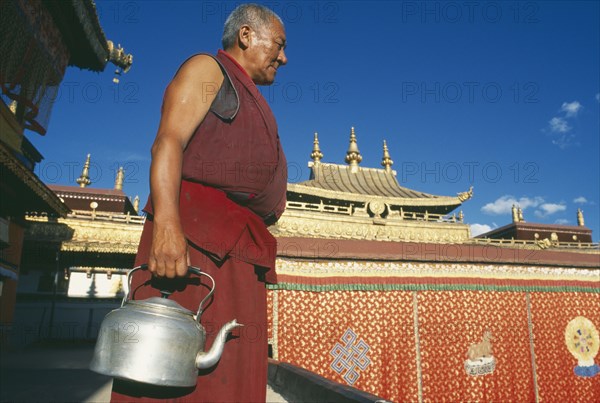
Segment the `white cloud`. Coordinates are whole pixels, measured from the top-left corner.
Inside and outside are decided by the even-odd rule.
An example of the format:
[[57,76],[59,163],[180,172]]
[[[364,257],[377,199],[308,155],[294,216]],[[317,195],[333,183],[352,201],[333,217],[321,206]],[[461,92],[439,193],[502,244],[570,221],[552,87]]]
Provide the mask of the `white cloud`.
[[553,117],[549,122],[550,130],[555,133],[565,133],[570,132],[571,128],[568,124],[568,123],[565,119],[558,117]]
[[573,145],[580,145],[579,141],[575,141],[575,135],[571,134],[561,134],[556,137],[556,138],[552,140],[552,144],[556,145],[557,146],[562,150]]
[[541,209],[548,214],[553,214],[560,211],[565,211],[566,209],[566,205],[562,204],[550,203],[545,203],[540,206],[540,210]]
[[474,237],[492,230],[492,229],[493,228],[486,224],[481,224],[475,223],[470,225],[471,232],[471,236]]
[[539,209],[534,212],[535,216],[541,218],[566,210],[566,205],[565,205],[561,203],[560,204],[554,203],[544,203],[539,206]]
[[582,106],[578,101],[574,101],[569,103],[565,102],[562,104],[561,109],[562,112],[565,112],[567,118],[568,117],[573,117],[577,115],[580,110],[581,110]]
[[115,156],[116,160],[121,162],[121,161],[125,163],[136,161],[150,161],[150,154],[143,154],[135,152],[132,153],[122,152],[120,153],[119,153]]
[[554,135],[552,140],[552,144],[557,145],[560,149],[564,149],[572,145],[580,145],[575,139],[575,134],[567,134],[572,130],[572,126],[569,123],[568,119],[576,117],[583,107],[579,101],[574,101],[570,102],[565,102],[561,105],[560,112],[564,113],[564,117],[556,116],[549,120],[547,129],[542,129],[543,132],[549,132]]
[[544,199],[540,197],[529,198],[527,197],[522,197],[517,200],[514,196],[508,195],[504,195],[499,198],[492,203],[488,203],[481,208],[481,211],[485,213],[490,214],[498,215],[510,213],[513,205],[516,205],[520,207],[524,210],[529,207],[536,207],[544,203]]
[[555,224],[564,225],[570,223],[570,221],[566,219],[557,219],[556,221],[555,219]]
[[586,204],[588,202],[586,198],[582,196],[579,196],[572,201],[575,203],[582,204]]

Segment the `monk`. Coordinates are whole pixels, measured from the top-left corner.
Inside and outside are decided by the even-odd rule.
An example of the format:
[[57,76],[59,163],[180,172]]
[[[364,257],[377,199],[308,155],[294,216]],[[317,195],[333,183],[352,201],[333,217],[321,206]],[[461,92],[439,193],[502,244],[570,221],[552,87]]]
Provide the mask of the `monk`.
[[255,85],[272,85],[279,68],[287,63],[285,30],[281,19],[269,9],[260,5],[246,4],[237,7],[225,21],[222,48],[216,56],[201,54],[193,56],[183,63],[165,92],[160,123],[152,149],[150,176],[151,193],[145,209],[147,216],[136,259],[136,265],[147,264],[148,270],[138,270],[133,276],[131,293],[134,300],[160,295],[158,289],[168,289],[174,293],[169,297],[195,313],[201,299],[208,294],[210,282],[187,273],[189,265],[198,267],[215,279],[216,289],[200,320],[207,332],[207,349],[211,346],[220,327],[234,318],[244,326],[234,330],[226,342],[220,361],[212,368],[200,371],[196,387],[187,388],[160,387],[115,379],[112,395],[112,401],[265,402],[267,372],[266,283],[276,283],[275,265],[276,241],[266,227],[276,222],[285,208],[287,176],[286,160],[280,143],[275,117]]

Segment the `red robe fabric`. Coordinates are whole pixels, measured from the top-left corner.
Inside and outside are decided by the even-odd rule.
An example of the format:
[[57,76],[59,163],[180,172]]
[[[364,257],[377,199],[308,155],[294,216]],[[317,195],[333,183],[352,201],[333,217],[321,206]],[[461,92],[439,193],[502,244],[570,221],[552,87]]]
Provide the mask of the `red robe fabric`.
[[[257,215],[230,200],[223,191],[183,180],[180,195],[181,220],[190,242],[190,256],[192,265],[200,268],[215,279],[216,285],[214,296],[202,314],[201,322],[207,333],[206,349],[210,348],[220,328],[227,322],[235,318],[243,327],[235,329],[227,341],[221,359],[214,368],[201,371],[196,388],[166,388],[115,380],[111,401],[118,402],[142,401],[203,402],[264,402],[266,398],[267,356],[267,330],[265,278],[276,279],[274,272],[276,242]],[[196,311],[201,300],[209,291],[210,282],[204,278],[198,279],[194,275],[181,279],[152,279],[148,271],[137,271],[133,277],[131,299],[139,300],[160,295],[159,289],[168,288],[175,292],[169,297],[189,310]],[[147,263],[153,226],[151,215],[145,224],[136,260],[136,265]]]

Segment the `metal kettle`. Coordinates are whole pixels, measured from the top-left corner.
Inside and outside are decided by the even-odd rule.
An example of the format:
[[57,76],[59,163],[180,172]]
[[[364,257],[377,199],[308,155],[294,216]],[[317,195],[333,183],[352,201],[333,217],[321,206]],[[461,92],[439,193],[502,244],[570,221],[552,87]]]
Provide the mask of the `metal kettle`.
[[167,299],[169,293],[161,290],[162,296],[138,301],[129,299],[132,274],[137,270],[148,267],[143,265],[132,269],[127,276],[128,287],[120,307],[108,313],[102,322],[90,369],[99,373],[121,379],[162,386],[187,387],[196,386],[198,369],[210,368],[218,362],[221,356],[228,333],[233,329],[242,325],[233,320],[225,324],[220,330],[209,351],[204,352],[206,333],[200,322],[203,305],[213,293],[215,289],[215,282],[213,278],[196,267],[189,267],[188,272],[208,277],[212,283],[212,288],[208,294],[201,302],[196,314],[184,308],[175,301]]

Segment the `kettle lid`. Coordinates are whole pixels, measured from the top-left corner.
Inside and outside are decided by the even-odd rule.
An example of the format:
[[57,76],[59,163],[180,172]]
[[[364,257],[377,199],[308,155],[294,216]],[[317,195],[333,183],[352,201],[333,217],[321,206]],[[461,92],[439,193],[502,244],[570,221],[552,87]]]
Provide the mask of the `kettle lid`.
[[191,315],[195,314],[193,312],[183,307],[175,301],[166,298],[156,297],[152,297],[144,300],[131,300],[126,304],[131,304],[136,305],[142,307],[153,309],[165,309],[183,314]]

